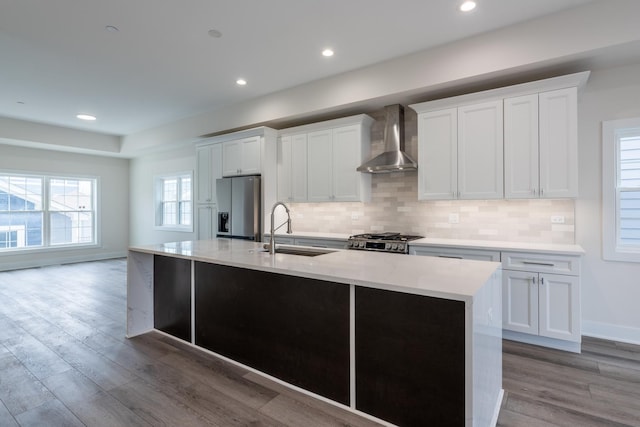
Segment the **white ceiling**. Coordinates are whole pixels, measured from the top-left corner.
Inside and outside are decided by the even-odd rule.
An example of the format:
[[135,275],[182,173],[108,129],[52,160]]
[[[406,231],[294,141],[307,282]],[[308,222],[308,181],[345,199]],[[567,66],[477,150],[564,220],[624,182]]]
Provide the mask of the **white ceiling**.
[[[196,114],[450,42],[583,4],[592,0],[477,0],[478,8],[467,15],[458,11],[460,0],[57,0],[0,0],[0,116],[52,124],[118,135],[126,135]],[[96,122],[82,122],[75,118],[76,113],[88,113],[99,117]],[[320,55],[324,47],[332,47],[336,53],[331,59]],[[248,85],[239,88],[234,82],[239,76],[247,79]],[[211,28],[222,32],[222,38],[212,38],[207,33]],[[105,26],[116,26],[120,31],[107,32]]]

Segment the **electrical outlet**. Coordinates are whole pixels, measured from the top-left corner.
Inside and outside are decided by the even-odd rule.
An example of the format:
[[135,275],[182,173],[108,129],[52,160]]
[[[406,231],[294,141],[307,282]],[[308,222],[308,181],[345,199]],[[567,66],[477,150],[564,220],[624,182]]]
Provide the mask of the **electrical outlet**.
[[358,220],[359,218],[359,214],[355,212],[352,212],[351,215],[351,219],[354,220]]
[[551,223],[556,224],[564,224],[565,222],[565,217],[561,215],[555,215],[551,216]]
[[455,224],[459,223],[459,214],[457,213],[450,213],[448,219],[449,223],[451,224]]

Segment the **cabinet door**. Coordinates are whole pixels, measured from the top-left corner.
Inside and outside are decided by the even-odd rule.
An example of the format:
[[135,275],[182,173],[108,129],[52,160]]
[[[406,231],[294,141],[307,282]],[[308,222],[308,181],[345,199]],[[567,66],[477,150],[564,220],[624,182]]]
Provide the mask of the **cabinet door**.
[[540,150],[540,178],[541,196],[551,198],[577,197],[578,193],[577,102],[577,87],[539,93],[539,106],[540,134],[539,138]]
[[332,129],[312,132],[307,135],[307,139],[308,157],[312,160],[308,162],[308,202],[314,202],[331,201],[333,195],[332,190],[333,186],[332,179]]
[[212,239],[215,235],[217,228],[217,212],[216,205],[199,205],[197,209],[198,221],[198,227],[197,232],[198,240],[205,240]]
[[299,202],[303,202],[307,200],[307,135],[305,134],[292,135],[291,146],[291,154],[290,158],[291,162],[291,193],[292,201]]
[[261,138],[258,136],[243,139],[241,142],[241,151],[240,174],[245,175],[255,175],[261,173],[261,151],[260,142]]
[[502,100],[458,107],[458,181],[459,199],[498,199],[503,197],[503,107]]
[[228,141],[223,143],[223,176],[233,176],[241,174],[242,152],[242,140],[235,140],[233,141]]
[[332,199],[336,201],[358,201],[360,198],[360,181],[359,183],[360,172],[355,171],[361,163],[361,144],[360,127],[357,125],[338,128],[333,130],[332,152],[333,174],[333,186]]
[[212,146],[206,146],[197,149],[196,154],[197,169],[196,173],[197,191],[197,203],[213,203],[213,194],[212,192],[215,187],[215,183],[212,180],[211,172],[212,166]]
[[216,203],[216,180],[222,177],[222,144],[215,144],[198,148],[196,153],[197,159],[197,202],[205,204]]
[[278,200],[283,201],[292,201],[292,138],[289,134],[278,139],[277,156],[277,188]]
[[581,338],[579,325],[580,317],[579,277],[550,274],[540,274],[539,293],[539,335],[548,337],[579,342]]
[[260,136],[244,138],[240,140],[228,141],[223,143],[223,176],[249,175],[261,174]]
[[539,168],[538,141],[539,137],[538,126],[538,95],[534,94],[504,100],[504,164],[505,198],[533,198],[539,196]]
[[537,335],[538,331],[538,273],[532,272],[503,270],[503,328],[509,330]]
[[419,165],[418,174],[418,200],[437,200],[457,198],[457,108],[445,110],[420,114],[418,121],[418,161]]

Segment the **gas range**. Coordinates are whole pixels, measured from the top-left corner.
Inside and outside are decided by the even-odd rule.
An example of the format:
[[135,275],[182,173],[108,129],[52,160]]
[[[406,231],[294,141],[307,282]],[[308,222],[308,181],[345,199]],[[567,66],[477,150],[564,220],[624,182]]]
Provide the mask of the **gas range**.
[[391,232],[387,232],[383,233],[368,233],[349,236],[347,247],[349,249],[376,251],[405,254],[408,254],[408,242],[417,239],[423,238],[423,236],[404,235],[399,233]]

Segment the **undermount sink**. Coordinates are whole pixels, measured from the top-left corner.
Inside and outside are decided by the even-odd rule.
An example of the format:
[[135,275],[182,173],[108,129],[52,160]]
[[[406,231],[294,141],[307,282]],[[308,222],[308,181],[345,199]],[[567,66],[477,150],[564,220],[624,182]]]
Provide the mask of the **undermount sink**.
[[[295,255],[312,257],[335,252],[337,251],[331,249],[315,247],[296,246],[290,245],[276,245],[275,253]],[[269,252],[268,245],[265,245],[265,251]]]

